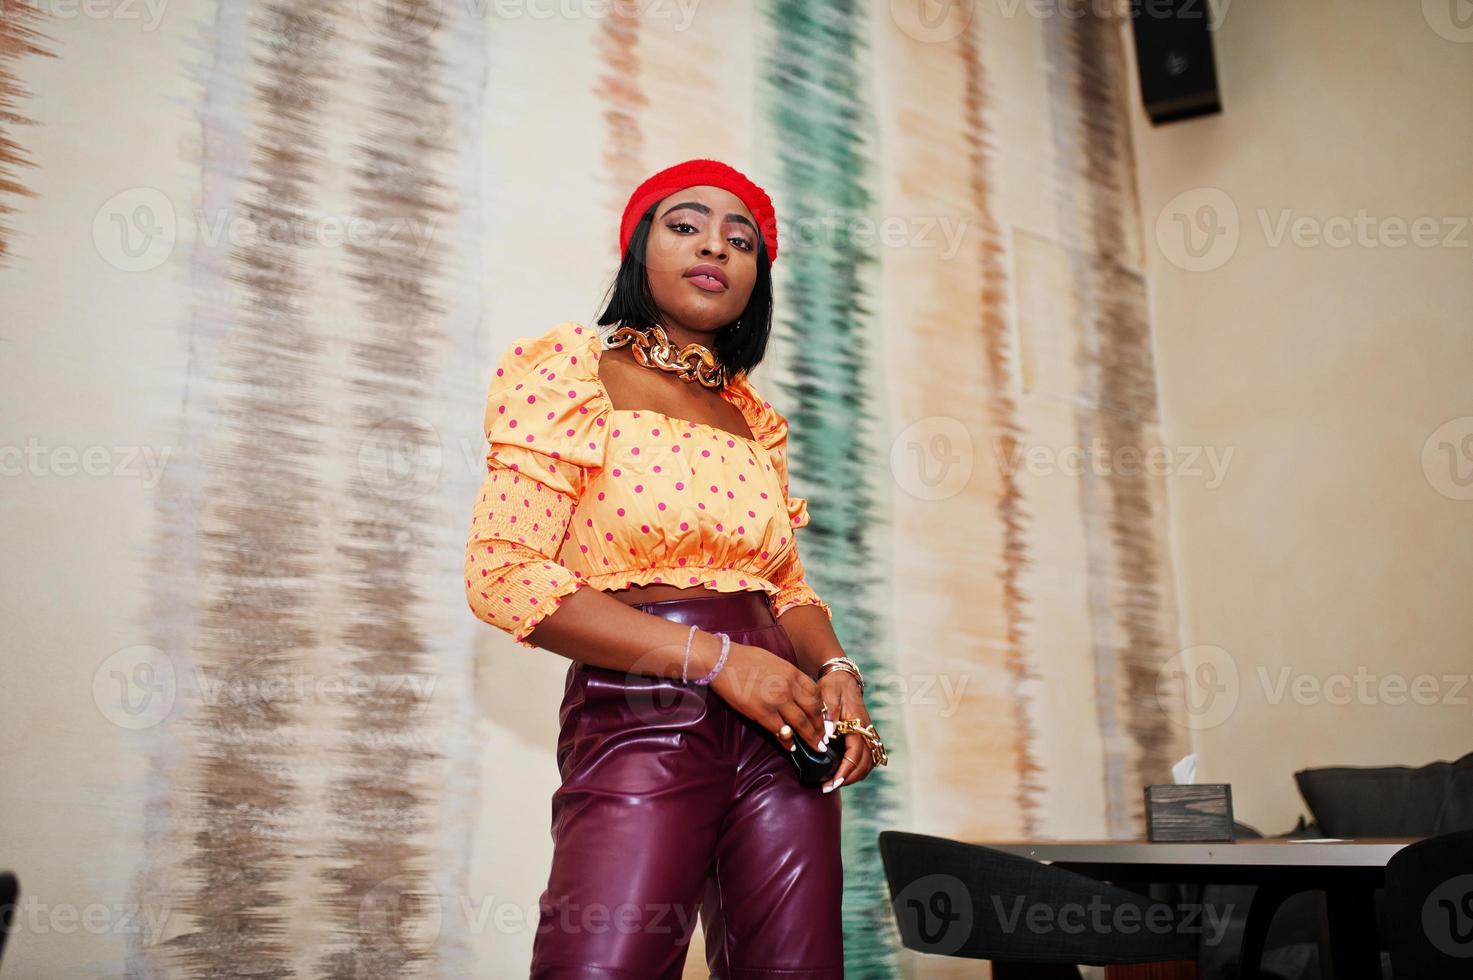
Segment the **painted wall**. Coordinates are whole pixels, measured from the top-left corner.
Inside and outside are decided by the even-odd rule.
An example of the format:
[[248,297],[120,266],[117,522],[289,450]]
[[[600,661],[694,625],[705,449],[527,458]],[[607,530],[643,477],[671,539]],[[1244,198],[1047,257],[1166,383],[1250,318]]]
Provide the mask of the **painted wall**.
[[[1296,769],[1329,765],[1420,765],[1473,752],[1469,582],[1473,569],[1473,352],[1469,328],[1473,270],[1473,118],[1452,108],[1473,83],[1473,29],[1459,4],[1261,3],[1222,3],[1214,39],[1226,114],[1154,129],[1135,112],[1144,226],[1152,233],[1147,262],[1167,442],[1200,453],[1202,474],[1173,476],[1169,491],[1182,601],[1182,637],[1193,687],[1189,717],[1206,780],[1232,782],[1238,816],[1267,833],[1284,832],[1306,811],[1291,778]],[[1225,459],[1220,480],[1205,461]]]
[[564,319],[593,320],[615,268],[615,220],[630,188],[650,171],[695,155],[727,159],[770,189],[784,230],[775,350],[754,379],[793,422],[793,490],[811,499],[804,559],[846,646],[873,679],[872,714],[893,750],[891,765],[845,793],[846,930],[850,977],[953,977],[967,964],[899,952],[874,837],[889,826],[973,839],[1139,835],[1141,786],[1164,780],[1191,733],[1170,660],[1180,647],[1165,473],[1141,464],[1163,441],[1121,32],[1095,17],[1035,17],[1026,5],[957,6],[935,21],[900,3],[649,4],[639,17],[522,5],[182,2],[9,19],[0,38],[0,86],[16,105],[0,161],[3,410],[6,663],[2,863],[18,870],[27,896],[5,967],[27,977],[208,975],[250,963],[261,976],[468,976],[524,973],[548,863],[556,711],[567,661],[518,649],[469,615],[458,573],[484,451],[479,429],[488,374],[501,348]]

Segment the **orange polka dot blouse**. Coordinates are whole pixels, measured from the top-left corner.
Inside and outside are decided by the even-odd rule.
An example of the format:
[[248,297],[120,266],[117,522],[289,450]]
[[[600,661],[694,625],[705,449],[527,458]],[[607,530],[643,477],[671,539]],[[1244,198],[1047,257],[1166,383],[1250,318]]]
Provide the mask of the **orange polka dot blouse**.
[[770,594],[777,616],[796,605],[817,604],[832,618],[831,610],[806,583],[794,532],[809,523],[806,499],[788,495],[787,420],[757,393],[743,372],[733,375],[720,395],[739,409],[756,439],[747,439],[718,427],[643,410],[614,409],[597,371],[604,344],[595,329],[564,321],[539,337],[516,340],[501,356],[490,384],[484,421],[487,473],[474,507],[465,558],[466,595],[474,615],[531,648],[525,636],[566,597],[584,584],[609,591],[635,584],[666,583],[725,592],[759,590]]

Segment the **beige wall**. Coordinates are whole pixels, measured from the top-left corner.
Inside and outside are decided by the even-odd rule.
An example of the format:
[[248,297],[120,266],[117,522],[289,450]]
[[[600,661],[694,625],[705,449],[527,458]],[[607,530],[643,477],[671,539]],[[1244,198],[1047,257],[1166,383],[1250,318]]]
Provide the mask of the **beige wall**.
[[[1223,480],[1180,472],[1169,479],[1184,645],[1222,648],[1205,656],[1227,688],[1190,717],[1206,780],[1232,782],[1238,817],[1269,833],[1284,831],[1304,809],[1291,778],[1295,769],[1332,764],[1420,764],[1473,751],[1473,685],[1463,686],[1473,665],[1473,606],[1466,600],[1473,573],[1473,331],[1468,330],[1473,301],[1473,117],[1459,107],[1473,85],[1473,28],[1459,31],[1443,3],[1237,1],[1219,5],[1215,46],[1226,111],[1220,116],[1153,128],[1138,109],[1134,116],[1144,225],[1154,231],[1147,257],[1165,436],[1175,446],[1201,448],[1228,460]],[[1178,215],[1209,218],[1225,234],[1187,246]],[[1413,242],[1404,226],[1428,218],[1430,246]]]

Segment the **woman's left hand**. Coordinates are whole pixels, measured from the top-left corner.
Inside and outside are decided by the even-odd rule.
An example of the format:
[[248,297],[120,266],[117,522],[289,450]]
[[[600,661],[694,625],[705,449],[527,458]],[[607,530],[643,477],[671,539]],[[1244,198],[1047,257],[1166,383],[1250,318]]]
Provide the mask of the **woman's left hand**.
[[[858,680],[848,671],[832,670],[817,682],[821,699],[828,709],[825,719],[835,721],[858,718],[862,725],[871,725],[871,719],[861,693]],[[868,743],[861,734],[851,732],[844,735],[844,757],[836,773],[822,788],[825,793],[844,785],[852,784],[864,779],[875,766]]]

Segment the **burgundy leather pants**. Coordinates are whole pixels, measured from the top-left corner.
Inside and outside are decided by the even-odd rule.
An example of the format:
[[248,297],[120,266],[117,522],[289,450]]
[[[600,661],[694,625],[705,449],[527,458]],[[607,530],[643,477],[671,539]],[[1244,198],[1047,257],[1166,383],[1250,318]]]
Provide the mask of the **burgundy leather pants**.
[[[591,666],[575,660],[569,667],[556,755],[563,782],[552,798],[553,861],[547,889],[540,895],[531,980],[678,980],[697,918],[703,927],[710,975],[717,980],[843,980],[840,792],[803,788],[777,739],[730,707],[706,686]],[[736,592],[639,604],[635,608],[676,621],[730,634],[733,641],[765,648],[796,665],[795,651],[762,592]]]

